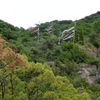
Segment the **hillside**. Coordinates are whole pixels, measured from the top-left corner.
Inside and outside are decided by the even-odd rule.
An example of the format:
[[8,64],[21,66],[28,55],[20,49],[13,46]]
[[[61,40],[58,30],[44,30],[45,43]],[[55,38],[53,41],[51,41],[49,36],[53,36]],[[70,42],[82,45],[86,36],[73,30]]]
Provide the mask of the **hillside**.
[[[19,90],[22,93],[25,100],[33,100],[32,98],[36,98],[34,100],[37,100],[36,96],[40,94],[40,96],[39,100],[59,100],[61,95],[61,100],[67,100],[66,96],[70,95],[68,100],[76,100],[75,98],[77,98],[77,100],[82,96],[78,96],[76,91],[80,91],[82,90],[83,95],[81,100],[87,100],[87,93],[84,97],[83,92],[85,91],[89,94],[92,100],[99,100],[100,96],[100,92],[99,94],[100,88],[100,10],[96,13],[79,20],[77,20],[74,22],[70,20],[66,20],[60,21],[57,20],[49,22],[38,24],[37,23],[36,27],[32,27],[26,30],[23,28],[14,27],[14,26],[1,20],[0,21],[0,36],[6,40],[9,44],[9,48],[15,53],[19,53],[25,57],[23,58],[25,62],[24,69],[15,69],[16,74],[14,74],[17,78],[18,81],[20,81],[20,84],[16,83],[18,85],[24,84],[25,85],[24,81],[26,82],[28,91],[27,89],[28,94],[24,92],[25,87],[22,87],[23,91]],[[69,39],[65,41],[62,37],[62,32],[71,28],[72,27],[76,28],[75,29],[75,34]],[[73,84],[72,91],[72,95],[65,92],[69,88],[64,88],[66,90],[60,89],[65,86],[66,82],[68,82],[69,87]],[[0,78],[4,76],[1,74],[3,70],[0,66]],[[17,94],[19,98],[20,99],[14,99],[13,97],[13,100],[21,100],[21,94]],[[7,62],[7,60],[3,62],[0,57],[0,65],[1,64]],[[0,96],[3,97],[2,92],[2,90],[0,91]],[[4,80],[9,81],[9,77]],[[1,51],[2,46],[1,42],[0,44],[1,48],[0,49]],[[59,82],[58,81],[59,85],[56,82],[57,78]],[[73,92],[77,95],[73,98],[74,97]],[[10,85],[9,85],[5,88],[8,89]],[[51,81],[47,78],[51,77]],[[4,47],[6,51],[7,44],[5,47]],[[1,85],[0,89],[2,89],[2,83]],[[40,92],[44,90],[43,94]],[[9,73],[8,69],[6,73]],[[60,86],[61,84],[61,88],[58,88]],[[65,98],[62,97],[63,94]],[[2,53],[0,56],[1,57],[2,57]],[[58,86],[56,87],[56,83]],[[7,99],[3,99],[1,100],[5,100]],[[71,83],[69,83],[70,80]],[[39,85],[39,87],[36,86]],[[53,95],[53,97],[50,96]],[[68,78],[63,78],[66,77]],[[56,91],[55,88],[57,89]],[[9,92],[8,90],[7,93]],[[9,95],[11,94],[6,94]]]

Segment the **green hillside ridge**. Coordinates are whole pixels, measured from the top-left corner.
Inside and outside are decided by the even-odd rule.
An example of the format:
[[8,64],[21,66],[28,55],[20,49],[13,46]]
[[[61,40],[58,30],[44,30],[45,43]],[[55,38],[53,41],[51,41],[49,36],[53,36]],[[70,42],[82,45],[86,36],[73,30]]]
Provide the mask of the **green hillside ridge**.
[[[78,89],[82,88],[83,90],[88,92],[91,97],[92,100],[99,100],[100,96],[100,92],[99,94],[100,88],[100,10],[96,13],[79,20],[74,21],[68,20],[59,21],[57,20],[49,22],[38,24],[34,27],[27,29],[15,27],[12,25],[1,20],[0,21],[0,36],[4,38],[6,41],[10,43],[9,46],[13,51],[17,53],[24,54],[28,57],[28,61],[34,63],[33,65],[27,65],[27,67],[32,66],[30,67],[34,69],[31,73],[29,70],[29,76],[26,72],[27,76],[23,76],[23,74],[21,74],[21,68],[20,70],[17,77],[23,81],[23,77],[27,77],[24,79],[26,82],[30,79],[27,79],[32,74],[33,78],[31,76],[30,83],[26,83],[32,85],[32,88],[36,90],[32,84],[36,85],[38,83],[34,83],[35,77],[38,79],[38,77],[40,77],[40,81],[41,79],[41,75],[37,77],[36,75],[39,73],[34,73],[33,71],[35,71],[34,67],[38,68],[38,67],[38,63],[41,63],[45,66],[45,64],[49,64],[51,68],[53,77],[55,77],[59,76],[64,77],[66,76],[73,86]],[[60,96],[63,90],[58,92],[56,91],[49,91],[47,88],[47,91],[44,89],[48,87],[41,87],[39,89],[40,96],[39,100],[60,100],[60,99],[54,99],[55,98],[59,98],[58,94],[60,93]],[[68,41],[64,41],[60,38],[63,31],[72,27],[75,26],[75,36]],[[32,100],[32,98],[35,98],[34,100],[38,100],[34,97],[38,94],[34,94],[34,90],[32,95],[31,93],[30,95],[30,99],[24,99],[27,100]],[[41,66],[38,70],[42,71],[42,65],[40,64],[39,66]],[[54,94],[54,98],[53,97],[45,98],[49,96]],[[41,95],[41,88],[45,91]],[[38,28],[39,28],[39,33],[41,34],[36,33]],[[80,100],[74,98],[70,100]],[[45,72],[49,74],[48,78],[50,76],[49,72]],[[62,100],[67,100],[66,98],[61,99]],[[43,86],[44,86],[45,83],[43,81]],[[41,82],[38,84],[42,84]],[[84,99],[82,100],[86,100],[88,99]],[[52,81],[54,81],[53,78]],[[76,22],[76,27],[75,25]],[[52,27],[51,29],[49,28]],[[27,94],[22,94],[25,95]]]
[[66,76],[64,76],[54,75],[54,74],[51,68],[46,64],[30,62],[29,63],[27,58],[25,55],[21,55],[17,53],[16,53],[10,48],[9,47],[9,43],[4,40],[4,39],[0,37],[0,100],[37,100],[80,100],[81,97],[81,100],[87,100],[91,97],[89,95],[86,91],[83,90],[75,89]]

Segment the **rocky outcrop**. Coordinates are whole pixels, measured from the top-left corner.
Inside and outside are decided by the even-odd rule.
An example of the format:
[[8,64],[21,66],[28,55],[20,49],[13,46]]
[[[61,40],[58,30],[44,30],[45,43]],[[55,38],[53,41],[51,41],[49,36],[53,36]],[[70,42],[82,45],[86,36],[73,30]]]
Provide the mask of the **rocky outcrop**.
[[80,68],[79,75],[80,73],[81,77],[86,78],[87,82],[90,84],[94,84],[96,79],[96,74],[97,68],[96,70],[96,65],[84,64],[82,64],[81,63]]

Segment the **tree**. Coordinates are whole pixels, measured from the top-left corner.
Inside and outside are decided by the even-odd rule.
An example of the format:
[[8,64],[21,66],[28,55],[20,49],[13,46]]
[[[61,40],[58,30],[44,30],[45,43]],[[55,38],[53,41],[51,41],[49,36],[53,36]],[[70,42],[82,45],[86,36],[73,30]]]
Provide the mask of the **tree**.
[[[99,54],[100,42],[100,18],[94,21],[92,26],[93,30],[92,29],[93,33],[90,38],[90,42],[96,47],[97,51],[96,55],[97,59],[99,58]],[[96,65],[97,69],[97,75],[96,75],[98,78],[98,69],[99,65],[98,64]]]
[[86,31],[84,23],[85,25],[85,23],[81,21],[79,22],[78,22],[75,28],[75,38],[74,42],[76,43],[80,43],[80,44],[84,45],[84,34],[86,34],[85,30]]
[[58,36],[60,35],[61,29],[59,23],[53,23],[53,33]]
[[43,64],[39,63],[28,62],[26,58],[25,63],[25,65],[22,71],[20,67],[17,71],[18,77],[26,82],[28,97],[29,100],[33,100],[31,99],[38,100],[80,100],[80,98],[82,98],[81,100],[87,100],[89,96],[86,92],[80,93],[78,93],[77,89],[75,89],[71,83],[69,81],[66,76],[62,77],[63,76],[55,76],[52,70],[47,64]]
[[23,66],[24,63],[21,57],[21,55],[15,53],[11,48],[7,47],[8,43],[2,38],[0,36],[0,53],[1,51],[0,56],[0,64],[1,64],[0,68],[1,74],[0,72],[1,76],[0,74],[1,80],[0,78],[0,83],[2,87],[2,100],[6,99],[5,98],[5,93],[6,83],[8,79],[5,79],[9,77],[9,80],[11,84],[11,88],[12,100],[13,100],[13,93],[14,93],[13,89],[14,91],[13,82],[15,78],[15,76],[13,79],[13,77],[15,66]]
[[90,38],[90,42],[98,49],[100,46],[100,41],[99,43],[100,39],[100,18],[95,21],[94,22],[92,26],[93,30],[92,29],[93,33]]

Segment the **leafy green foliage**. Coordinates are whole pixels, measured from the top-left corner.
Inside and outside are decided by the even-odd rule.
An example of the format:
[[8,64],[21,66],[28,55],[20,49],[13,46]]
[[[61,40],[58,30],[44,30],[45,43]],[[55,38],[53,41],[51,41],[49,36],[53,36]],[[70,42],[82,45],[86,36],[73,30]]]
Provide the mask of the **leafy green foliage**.
[[[38,99],[45,100],[60,100],[58,99],[65,100],[74,100],[75,98],[78,99],[82,96],[84,96],[81,98],[85,98],[82,100],[87,100],[88,96],[85,92],[85,95],[84,93],[82,94],[78,94],[77,90],[75,89],[66,77],[59,76],[55,76],[53,72],[49,66],[45,64],[36,63],[36,64],[32,62],[27,62],[27,60],[25,60],[26,62],[25,66],[22,71],[22,69],[17,69],[17,71],[18,77],[25,81],[26,81],[27,86],[27,90],[29,99],[30,100],[33,98],[36,100]],[[32,77],[29,77],[30,76]]]
[[[74,22],[73,21],[69,20],[59,21],[58,20],[52,21],[53,23],[52,32],[46,32],[46,28],[50,25],[51,22],[41,23],[43,24],[38,25],[31,30],[31,28],[26,30],[22,28],[18,28],[5,22],[1,20],[0,21],[0,36],[1,36],[9,42],[9,44],[5,45],[0,44],[0,78],[4,80],[0,83],[0,99],[11,100],[22,100],[20,99],[27,100],[60,100],[85,100],[90,99],[87,93],[78,93],[77,89],[74,88],[83,88],[83,87],[90,93],[93,98],[93,100],[99,100],[100,96],[99,91],[99,85],[98,85],[89,87],[89,85],[84,78],[79,77],[78,72],[80,68],[81,63],[87,63],[98,66],[100,64],[100,60],[95,58],[94,55],[96,51],[94,50],[97,49],[97,55],[99,58],[99,52],[100,42],[99,44],[100,36],[100,12],[95,13],[97,14],[93,14],[77,21],[74,21],[76,22],[75,31],[75,37],[71,40],[69,42],[60,40],[61,32],[66,29],[68,29],[73,26],[74,26]],[[21,68],[17,67],[20,65],[16,63],[16,62],[20,62],[14,59],[18,56],[12,57],[17,54],[15,53],[26,54],[23,57],[25,63],[24,67]],[[38,39],[36,30],[38,26],[39,27],[40,35],[39,41]],[[14,67],[14,69],[15,69],[11,75],[11,70],[10,68],[9,70],[7,65]],[[89,49],[91,49],[91,50],[93,54],[93,57],[91,54],[87,49]],[[10,62],[8,61],[13,58],[15,58],[11,61],[15,60],[15,62]],[[51,67],[51,68],[46,64],[43,63],[49,63]],[[99,84],[99,78],[97,81],[98,83]],[[71,80],[72,84],[68,81]],[[7,49],[9,46],[11,49]],[[1,58],[5,58],[6,57],[6,59],[1,59]],[[88,46],[86,49],[84,47]],[[60,45],[57,44],[60,42]],[[4,66],[4,69],[1,67]],[[9,55],[11,55],[10,59]],[[91,45],[91,48],[90,47],[89,45]],[[5,52],[1,51],[4,50]],[[12,52],[15,51],[16,53]]]
[[93,34],[91,35],[90,42],[97,48],[99,48],[100,46],[100,41],[99,43],[100,39],[100,26],[99,28],[100,24],[100,18],[95,21],[94,22],[92,28],[93,26]]
[[80,48],[79,47],[78,45],[70,42],[66,43],[67,42],[63,42],[61,46],[62,46],[62,52],[61,56],[65,57],[64,58],[60,57],[63,59],[64,59],[68,58],[66,59],[72,60],[78,63],[86,62],[86,60],[88,57],[88,55],[84,52],[85,51]]

